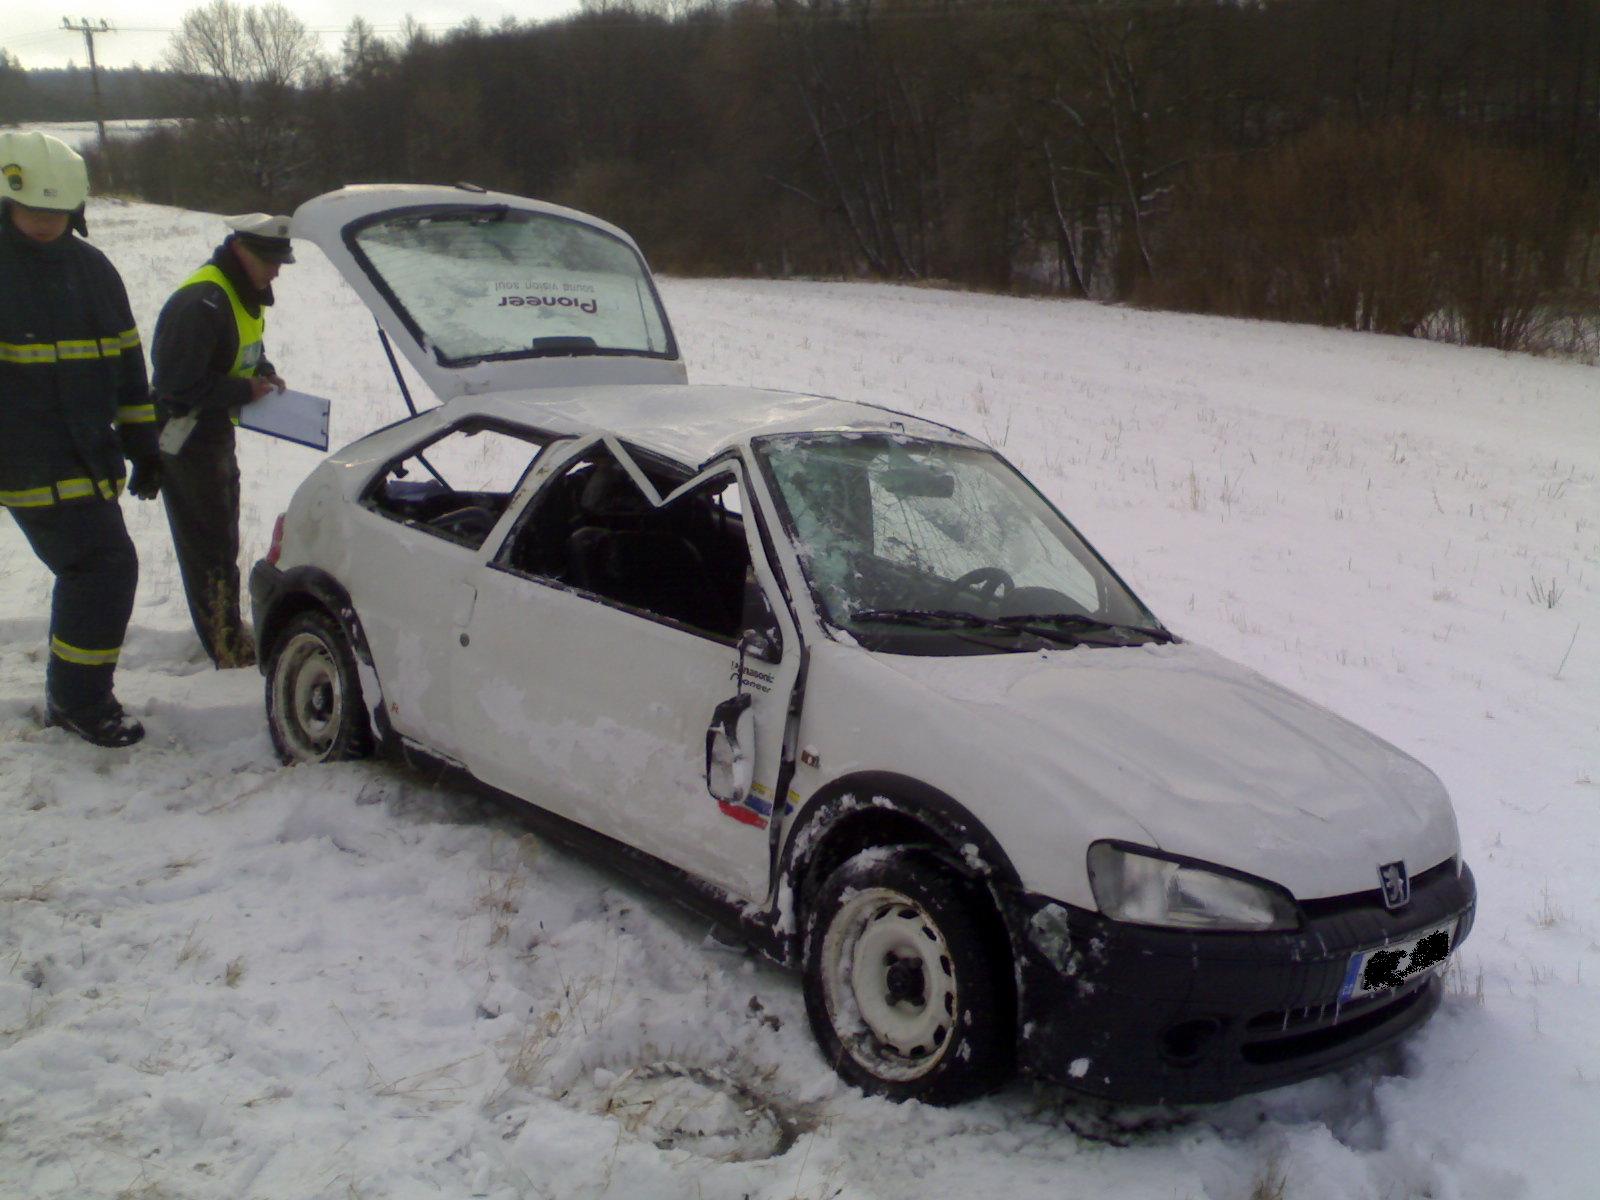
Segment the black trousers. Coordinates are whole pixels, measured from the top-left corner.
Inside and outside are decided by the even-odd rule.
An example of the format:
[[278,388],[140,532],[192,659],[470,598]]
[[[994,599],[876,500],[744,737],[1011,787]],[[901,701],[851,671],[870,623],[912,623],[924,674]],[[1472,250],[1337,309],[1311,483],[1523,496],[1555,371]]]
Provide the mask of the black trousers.
[[162,495],[193,624],[206,653],[217,666],[234,666],[238,655],[250,647],[241,616],[239,556],[240,478],[232,425],[200,422],[178,455],[162,453]]
[[111,700],[114,671],[132,611],[138,575],[137,557],[117,502],[95,501],[9,509],[36,554],[55,576],[51,605],[50,646],[46,683],[49,700],[64,711],[78,713]]

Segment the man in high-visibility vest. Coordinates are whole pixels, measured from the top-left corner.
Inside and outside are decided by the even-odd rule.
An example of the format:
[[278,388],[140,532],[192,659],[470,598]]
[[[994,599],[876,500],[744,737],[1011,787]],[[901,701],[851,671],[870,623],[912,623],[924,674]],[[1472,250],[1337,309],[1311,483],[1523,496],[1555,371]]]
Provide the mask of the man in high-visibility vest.
[[273,303],[271,285],[283,264],[293,262],[288,218],[257,213],[225,219],[231,232],[203,266],[186,279],[167,301],[158,318],[152,350],[155,391],[161,423],[162,492],[192,620],[207,655],[218,669],[254,665],[254,650],[240,612],[239,532],[240,480],[234,429],[241,406],[285,385],[263,353],[265,308]]
[[142,724],[125,713],[113,694],[113,676],[131,614],[139,569],[118,501],[126,479],[125,458],[135,464],[129,490],[149,500],[160,486],[154,411],[149,394],[142,348],[122,280],[103,252],[82,239],[89,176],[82,158],[61,140],[36,132],[0,132],[0,505],[10,512],[38,557],[54,575],[46,675],[46,719],[100,746],[128,746],[144,736]]

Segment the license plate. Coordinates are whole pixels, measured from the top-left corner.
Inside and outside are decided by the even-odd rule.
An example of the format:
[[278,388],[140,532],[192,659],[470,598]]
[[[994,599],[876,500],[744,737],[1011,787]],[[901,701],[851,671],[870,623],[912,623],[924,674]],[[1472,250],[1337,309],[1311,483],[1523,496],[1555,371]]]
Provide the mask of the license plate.
[[1358,953],[1351,958],[1338,999],[1343,1003],[1400,986],[1408,979],[1436,968],[1445,960],[1453,947],[1456,925],[1451,922],[1417,934],[1410,938]]

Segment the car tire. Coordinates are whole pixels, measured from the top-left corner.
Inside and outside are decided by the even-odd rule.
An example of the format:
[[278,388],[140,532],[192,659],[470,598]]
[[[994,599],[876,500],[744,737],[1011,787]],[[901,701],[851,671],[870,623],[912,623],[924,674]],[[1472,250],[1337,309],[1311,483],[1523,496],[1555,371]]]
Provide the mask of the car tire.
[[1009,956],[985,894],[925,847],[895,846],[864,850],[838,867],[822,884],[808,912],[803,988],[813,1032],[826,1057],[843,1078],[873,1095],[938,1104],[955,1104],[996,1088],[1010,1076],[1014,1059],[1014,1004],[1008,984]]
[[363,701],[353,650],[338,623],[324,611],[309,610],[294,616],[274,640],[265,675],[267,721],[274,748],[282,761],[289,764],[337,761],[365,757],[371,746],[370,727]]

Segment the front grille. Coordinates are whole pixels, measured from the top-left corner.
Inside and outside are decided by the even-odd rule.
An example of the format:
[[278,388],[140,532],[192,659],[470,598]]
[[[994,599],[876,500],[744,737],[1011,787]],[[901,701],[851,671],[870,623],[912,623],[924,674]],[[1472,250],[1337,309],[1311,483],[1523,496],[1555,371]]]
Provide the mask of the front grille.
[[1401,1017],[1422,999],[1434,975],[1426,973],[1396,991],[1366,998],[1343,1005],[1330,1004],[1301,1009],[1258,1014],[1247,1023],[1241,1054],[1252,1065],[1271,1065],[1322,1052],[1365,1034]]
[[[1365,910],[1390,911],[1385,906],[1381,886],[1367,891],[1320,899],[1302,901],[1300,907],[1307,917],[1311,919],[1344,915]],[[1411,877],[1410,898],[1406,906],[1394,911],[1403,914],[1434,888],[1447,884],[1456,878],[1455,860],[1451,858]]]

